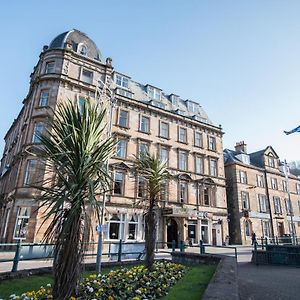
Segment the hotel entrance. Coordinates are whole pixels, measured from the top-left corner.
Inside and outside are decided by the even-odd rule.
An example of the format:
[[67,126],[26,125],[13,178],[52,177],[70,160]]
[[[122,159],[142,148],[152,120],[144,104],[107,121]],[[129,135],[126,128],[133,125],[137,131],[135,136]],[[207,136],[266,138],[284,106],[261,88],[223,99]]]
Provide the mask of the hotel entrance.
[[178,245],[178,226],[176,221],[172,218],[171,217],[168,221],[167,226],[167,238],[168,248],[172,248],[172,241],[175,241],[175,246],[177,249]]

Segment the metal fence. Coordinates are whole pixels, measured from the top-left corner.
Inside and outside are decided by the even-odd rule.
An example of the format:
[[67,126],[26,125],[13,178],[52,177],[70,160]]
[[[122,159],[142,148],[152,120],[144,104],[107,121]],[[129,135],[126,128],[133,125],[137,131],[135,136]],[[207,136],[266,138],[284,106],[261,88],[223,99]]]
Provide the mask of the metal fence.
[[[19,243],[4,244],[0,244],[0,263],[12,262],[12,272],[16,272],[19,266],[19,262],[26,261],[45,261],[53,259],[54,244],[32,243],[25,243],[17,242]],[[171,257],[171,253],[175,251],[188,252],[203,254],[217,254],[234,256],[237,259],[237,248],[229,246],[220,246],[206,245],[201,241],[197,244],[190,245],[180,241],[178,244],[175,240],[169,243],[165,242],[156,242],[156,252],[161,258],[165,258],[167,259]],[[145,257],[145,242],[125,242],[120,240],[115,242],[109,241],[104,242],[103,247],[103,254],[104,261],[116,261],[120,262],[124,260],[143,260]],[[85,262],[95,263],[95,259],[97,254],[97,243],[93,242],[86,244],[86,248],[84,254],[84,258]],[[226,249],[226,251],[222,253],[218,253],[220,249]]]
[[259,241],[254,243],[253,258],[253,262],[257,265],[262,264],[281,265],[300,266],[300,246],[298,241],[300,241],[299,237],[292,237],[289,236],[285,237],[275,237],[271,239],[266,238],[257,240]]

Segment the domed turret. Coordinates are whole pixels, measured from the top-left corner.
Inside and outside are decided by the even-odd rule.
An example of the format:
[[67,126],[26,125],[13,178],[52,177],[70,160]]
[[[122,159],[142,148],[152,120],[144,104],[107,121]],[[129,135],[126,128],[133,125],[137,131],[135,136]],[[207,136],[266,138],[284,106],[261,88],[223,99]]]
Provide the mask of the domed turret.
[[103,62],[103,58],[100,51],[94,42],[84,33],[79,31],[80,30],[72,29],[74,30],[67,31],[56,36],[51,42],[48,49],[66,49],[68,44],[69,45],[70,45],[73,51],[90,58],[98,60],[102,62]]

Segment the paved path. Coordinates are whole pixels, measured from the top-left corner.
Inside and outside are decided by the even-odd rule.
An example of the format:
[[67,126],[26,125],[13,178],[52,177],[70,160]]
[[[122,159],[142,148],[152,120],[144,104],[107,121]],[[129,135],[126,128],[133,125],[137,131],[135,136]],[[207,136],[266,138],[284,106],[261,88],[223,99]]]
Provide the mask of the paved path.
[[300,268],[283,266],[269,266],[261,265],[257,266],[253,264],[243,262],[245,263],[239,263],[238,269],[239,287],[241,300],[300,300]]

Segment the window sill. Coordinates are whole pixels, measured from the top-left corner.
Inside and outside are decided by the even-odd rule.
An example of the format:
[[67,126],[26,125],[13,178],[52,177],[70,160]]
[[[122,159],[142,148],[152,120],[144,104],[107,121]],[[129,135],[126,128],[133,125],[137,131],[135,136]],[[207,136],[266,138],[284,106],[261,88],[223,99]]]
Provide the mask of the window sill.
[[158,135],[157,137],[160,138],[168,140],[170,140],[170,138],[168,137],[166,137]]
[[187,145],[189,144],[187,142],[179,141],[179,140],[176,142]]
[[145,134],[151,135],[151,132],[150,131],[146,132],[147,131],[138,130],[138,132]]
[[119,124],[115,125],[123,129],[131,129],[127,126],[124,126]]

